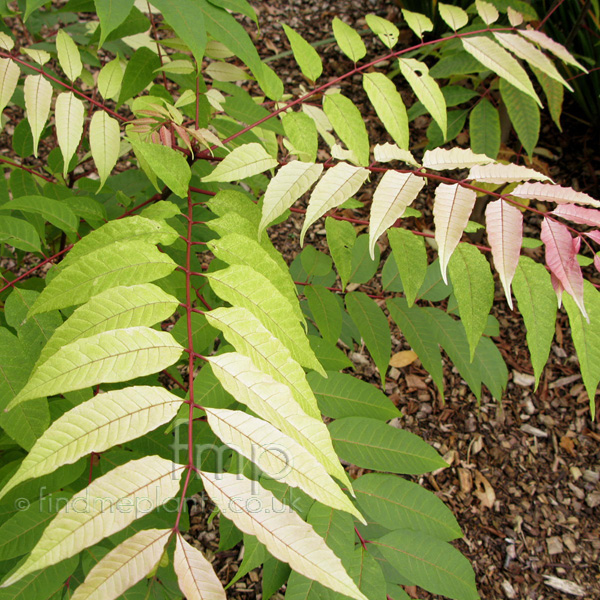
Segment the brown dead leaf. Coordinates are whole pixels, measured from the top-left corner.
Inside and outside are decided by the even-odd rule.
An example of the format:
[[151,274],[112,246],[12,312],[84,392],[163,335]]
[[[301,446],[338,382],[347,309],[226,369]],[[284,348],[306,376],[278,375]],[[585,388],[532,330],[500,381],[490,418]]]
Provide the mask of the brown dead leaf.
[[474,494],[480,501],[483,507],[491,509],[496,501],[496,495],[493,488],[485,476],[482,475],[479,471],[475,471],[475,485]]
[[405,378],[407,386],[411,389],[428,389],[426,384],[423,379],[417,376],[412,374],[408,374]]
[[390,360],[390,366],[397,368],[402,368],[408,366],[418,358],[417,354],[411,350],[407,350],[405,351],[401,351],[393,355]]
[[457,468],[458,473],[461,492],[465,494],[470,493],[473,487],[473,482],[471,474],[469,470],[464,468]]
[[575,451],[575,444],[573,438],[566,435],[561,437],[560,443],[560,447],[566,451],[570,455],[573,457],[577,457],[577,453]]

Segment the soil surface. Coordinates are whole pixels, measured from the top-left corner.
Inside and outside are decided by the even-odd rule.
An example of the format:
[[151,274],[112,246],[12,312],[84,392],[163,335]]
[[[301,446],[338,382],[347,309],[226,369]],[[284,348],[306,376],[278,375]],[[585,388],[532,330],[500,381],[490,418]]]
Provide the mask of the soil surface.
[[[417,360],[405,368],[389,370],[385,390],[405,415],[399,426],[418,434],[438,449],[451,466],[445,470],[416,479],[450,505],[465,534],[455,545],[473,564],[482,599],[558,600],[573,597],[600,598],[600,485],[600,427],[592,421],[570,334],[569,323],[563,311],[559,313],[551,356],[536,391],[521,316],[508,308],[501,289],[497,288],[493,312],[501,324],[500,337],[495,338],[510,371],[508,387],[500,405],[485,391],[480,405],[448,361],[445,366],[446,398],[440,399],[430,377]],[[330,24],[335,15],[359,30],[367,28],[363,15],[372,12],[396,22],[401,21],[396,4],[379,0],[289,0],[253,3],[259,16],[260,34],[246,21],[261,53],[296,95],[307,84],[288,52],[289,48],[281,23],[288,24],[310,41],[325,40],[332,35]],[[533,167],[550,174],[558,184],[570,185],[599,199],[598,177],[600,168],[597,130],[577,120],[577,105],[565,104],[562,135],[548,119],[542,120],[542,132]],[[389,141],[370,108],[358,76],[342,84],[342,89],[364,112],[371,140]],[[300,214],[294,216],[270,231],[274,241],[290,262],[300,250],[297,243],[301,222]],[[319,47],[325,70],[319,81],[323,83],[351,69],[353,65],[332,42]],[[378,386],[378,375],[364,347],[352,349],[356,375]],[[240,598],[260,598],[260,569],[255,570],[227,591]],[[214,527],[207,531],[205,513],[199,509],[191,533],[201,538],[201,545],[216,551],[218,533]],[[226,582],[240,561],[239,549],[214,557]],[[416,120],[411,129],[417,156],[424,146],[427,117]],[[427,199],[417,207],[425,213],[422,219],[411,219],[410,227],[424,229],[432,222]],[[368,57],[380,56],[386,49],[366,35]],[[306,239],[326,252],[318,226],[312,227]],[[394,352],[410,348],[396,328],[393,332]],[[526,227],[533,237],[539,237],[539,220],[527,216]],[[406,588],[412,598],[438,598],[419,589]],[[508,148],[520,148],[516,139],[510,139],[502,150],[505,157],[515,155]],[[381,292],[377,279],[360,290],[374,294]],[[583,593],[571,595],[568,581],[576,584]],[[588,269],[586,277],[599,284],[598,274]],[[352,217],[365,218],[367,211],[353,211]],[[360,199],[368,203],[370,192],[368,186]],[[385,240],[380,246],[384,257],[389,253]],[[535,249],[530,255],[541,260],[541,252]],[[414,101],[406,89],[407,105]],[[467,147],[468,137],[458,138]],[[407,42],[412,34],[404,32]]]

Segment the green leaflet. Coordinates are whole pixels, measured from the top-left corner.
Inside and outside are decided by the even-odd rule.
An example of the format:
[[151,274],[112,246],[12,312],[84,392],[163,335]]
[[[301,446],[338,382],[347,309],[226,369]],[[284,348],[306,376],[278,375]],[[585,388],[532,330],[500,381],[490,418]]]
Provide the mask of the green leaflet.
[[368,166],[370,150],[369,140],[363,118],[359,110],[351,100],[340,93],[331,93],[325,95],[323,99],[323,109],[335,131],[350,151],[354,152],[357,160],[357,164],[363,166]]
[[509,116],[517,134],[527,153],[531,157],[538,140],[540,131],[540,111],[538,106],[533,99],[501,78],[500,81],[500,92]]
[[449,271],[458,305],[462,322],[465,328],[469,344],[471,361],[487,322],[487,317],[493,303],[495,286],[492,274],[487,260],[479,250],[470,244],[459,244],[452,256],[449,263]]
[[562,84],[548,76],[546,73],[533,66],[530,66],[544,92],[548,105],[548,109],[553,120],[561,132],[562,128],[560,124],[560,117],[562,112],[562,108],[564,95],[564,88]]
[[181,399],[160,387],[136,386],[98,395],[67,412],[56,420],[37,442],[21,464],[18,471],[5,485],[0,493],[0,498],[21,482],[50,473],[63,465],[72,463],[92,452],[99,453],[121,444],[142,436],[173,419],[181,405]]
[[321,58],[317,52],[302,36],[283,23],[283,28],[289,42],[296,61],[302,72],[309,80],[313,82],[317,80],[321,74],[323,68]]
[[472,152],[485,154],[494,160],[497,156],[500,148],[501,138],[500,120],[498,112],[487,99],[483,98],[478,103],[471,112],[469,118],[469,128]]
[[398,40],[399,32],[398,28],[388,20],[373,14],[367,14],[365,18],[368,26],[379,38],[385,46],[391,49],[394,47]]
[[278,161],[269,154],[261,144],[257,143],[249,143],[234,149],[224,158],[210,174],[202,178],[202,182],[229,182],[248,178],[278,166]]
[[600,377],[600,292],[589,282],[584,280],[584,300],[590,321],[588,324],[570,295],[564,294],[563,299],[569,318],[572,330],[573,341],[576,349],[584,382],[590,403],[590,411],[593,419],[596,413],[595,397]]
[[135,51],[132,57],[128,62],[123,77],[117,104],[120,105],[131,98],[136,96],[146,88],[154,78],[156,69],[160,68],[161,64],[157,55],[149,49],[145,47],[141,47]]
[[101,48],[109,34],[125,21],[131,11],[134,4],[134,0],[125,0],[117,2],[114,0],[94,0],[95,7],[100,21],[101,33],[100,39],[98,47]]
[[9,210],[18,210],[23,212],[37,214],[41,215],[44,219],[63,231],[70,234],[77,231],[79,224],[79,220],[73,211],[68,207],[66,203],[42,196],[22,196],[14,200],[7,202],[0,207],[0,211]]
[[322,368],[310,347],[302,327],[294,315],[293,309],[286,297],[265,277],[253,269],[245,266],[233,265],[227,269],[211,273],[207,275],[211,285],[216,294],[232,305],[244,307],[257,317],[262,324],[290,350],[292,357],[305,367],[324,373]]
[[391,316],[410,345],[412,349],[416,352],[424,367],[430,374],[434,382],[443,396],[444,393],[444,382],[442,362],[438,343],[438,336],[431,326],[431,320],[421,307],[415,306],[409,307],[405,298],[394,298],[387,301],[387,306]]
[[392,138],[401,149],[407,150],[409,146],[409,139],[408,118],[405,105],[394,83],[386,76],[382,73],[365,73],[363,76],[363,85],[365,90],[379,117]]
[[36,230],[31,224],[24,220],[10,216],[3,216],[0,220],[0,241],[5,242],[19,249],[29,252],[39,252],[41,248],[40,238]]
[[425,280],[427,269],[427,255],[424,241],[422,237],[414,235],[413,233],[401,228],[393,228],[388,230],[388,238],[399,273],[402,281],[404,292],[409,308],[413,304],[422,285]]
[[416,532],[408,530],[397,530],[389,533],[373,542],[376,547],[397,571],[402,575],[410,578],[411,582],[434,594],[440,594],[458,600],[478,600],[479,596],[477,592],[475,581],[475,575],[469,561],[457,550],[449,544],[420,532]]
[[555,331],[555,326],[557,307],[556,295],[552,286],[549,274],[542,265],[525,256],[521,256],[513,281],[513,291],[518,303],[519,310],[523,317],[527,331],[527,341],[536,378],[536,388],[548,358]]
[[435,450],[420,438],[412,433],[391,426],[374,419],[358,417],[349,417],[333,421],[328,427],[337,453],[342,459],[362,468],[406,474],[418,474],[449,466]]
[[142,326],[109,331],[75,341],[63,347],[35,371],[27,384],[11,402],[8,409],[28,399],[58,394],[83,388],[100,383],[125,381],[157,372],[177,362],[184,348],[177,343],[169,333],[156,331]]
[[116,58],[105,64],[103,68],[99,72],[97,81],[98,89],[103,98],[108,99],[114,99],[119,93],[121,88],[124,72],[120,58]]
[[155,175],[159,177],[175,194],[182,198],[187,198],[189,185],[191,177],[191,171],[186,159],[183,154],[173,149],[162,145],[134,140],[130,139],[137,156],[141,156],[146,163]]
[[86,304],[78,308],[54,333],[43,349],[37,364],[42,364],[62,347],[74,341],[110,330],[138,326],[151,326],[167,319],[176,309],[179,303],[176,298],[166,293],[152,283],[111,288],[91,298]]
[[462,537],[461,529],[452,512],[435,494],[414,483],[393,475],[370,473],[357,479],[354,485],[358,504],[367,517],[389,530],[408,529],[425,533],[443,541],[448,541]]
[[[298,155],[299,159],[306,162],[313,162],[316,160],[318,147],[318,138],[317,129],[314,120],[306,114],[302,112],[290,112],[282,116],[282,123],[285,133],[291,144],[290,151]],[[313,165],[316,167],[322,167],[322,165]],[[286,167],[284,166],[279,172]]]
[[250,267],[268,279],[287,299],[291,308],[301,322],[305,322],[298,301],[296,288],[287,268],[282,269],[280,264],[274,261],[266,250],[254,239],[235,233],[231,233],[208,243],[208,246],[216,257],[230,265],[237,265]]
[[365,417],[386,421],[400,416],[400,412],[382,392],[372,385],[345,373],[329,372],[326,379],[315,373],[309,373],[307,377],[309,383],[316,396],[321,412],[327,416],[335,419],[346,417]]
[[366,48],[359,34],[351,27],[343,22],[339,18],[335,17],[332,22],[333,32],[336,40],[343,53],[355,63],[366,55]]
[[219,308],[206,313],[206,317],[209,323],[224,333],[226,340],[230,343],[240,352],[250,358],[256,367],[290,389],[296,401],[308,415],[316,418],[320,417],[316,399],[307,382],[303,368],[292,358],[289,349],[265,327],[250,311],[240,307],[231,308]]
[[342,288],[345,289],[352,271],[352,252],[356,239],[356,232],[353,226],[348,221],[341,221],[328,217],[325,221],[325,225],[327,237],[327,241],[331,255],[334,261],[342,283]]
[[363,284],[369,282],[374,276],[379,266],[380,260],[380,251],[377,245],[373,248],[375,254],[371,258],[369,244],[369,236],[364,234],[358,236],[355,243],[352,248],[352,257],[351,272],[349,278],[350,282],[354,283]]
[[388,321],[376,302],[361,292],[353,292],[346,295],[346,307],[358,329],[379,371],[382,385],[385,386],[385,376],[389,362],[391,351],[391,342]]
[[115,243],[111,246],[105,246],[88,254],[60,271],[45,288],[30,311],[29,317],[39,313],[84,303],[96,294],[116,286],[150,282],[168,275],[176,268],[176,263],[167,255],[159,251],[154,245],[137,242]]
[[76,243],[57,268],[63,269],[75,261],[92,252],[112,245],[117,242],[131,242],[137,240],[151,244],[171,245],[178,237],[178,233],[164,222],[156,221],[139,216],[132,216],[124,219],[113,220],[96,229]]
[[347,570],[356,583],[359,588],[367,597],[374,598],[382,597],[383,591],[386,586],[385,578],[381,567],[376,560],[368,553],[366,548],[361,545],[354,546],[354,553],[352,558],[348,563]]
[[310,285],[304,287],[304,293],[308,301],[311,312],[322,336],[325,340],[335,345],[340,337],[342,329],[342,310],[333,293],[328,290],[324,287],[319,285]]
[[204,16],[197,2],[190,0],[152,0],[151,4],[158,8],[166,22],[172,26],[177,36],[182,39],[190,49],[197,64],[201,66],[207,40],[204,20]]

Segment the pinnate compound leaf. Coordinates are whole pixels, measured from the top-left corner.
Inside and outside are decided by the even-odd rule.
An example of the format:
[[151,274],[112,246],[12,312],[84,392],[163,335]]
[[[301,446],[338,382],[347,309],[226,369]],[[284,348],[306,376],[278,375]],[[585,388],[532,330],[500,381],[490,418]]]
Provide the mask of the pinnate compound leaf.
[[470,113],[469,120],[469,129],[472,149],[478,153],[483,153],[494,160],[497,156],[500,148],[501,140],[501,131],[499,114],[497,110],[486,98],[480,100]]
[[266,328],[251,312],[241,307],[219,308],[206,313],[206,317],[209,323],[223,332],[227,341],[243,354],[249,357],[258,369],[289,388],[295,400],[303,411],[315,418],[319,418],[320,414],[316,400],[306,380],[305,374],[301,366],[293,359],[288,348]]
[[58,58],[61,67],[69,79],[74,82],[81,73],[83,68],[78,48],[73,40],[63,29],[59,29],[56,38],[56,43]]
[[41,75],[29,75],[25,78],[24,89],[25,105],[28,119],[33,139],[33,153],[37,158],[37,152],[39,140],[46,123],[50,109],[52,97],[52,86],[49,81]]
[[254,142],[236,148],[220,162],[210,175],[203,177],[201,181],[208,182],[229,182],[244,179],[276,167],[278,163],[265,149],[261,144]]
[[449,263],[449,269],[455,296],[457,300],[461,319],[464,326],[469,344],[471,361],[473,360],[475,350],[486,326],[488,315],[493,303],[494,295],[494,282],[488,262],[484,256],[476,247],[469,244],[460,244],[456,249]]
[[[287,563],[297,572],[335,591],[359,600],[367,600],[347,574],[340,560],[329,548],[321,537],[316,534],[312,526],[302,520],[298,515],[276,499],[272,494],[256,483],[239,475],[227,474],[214,474],[203,472],[201,474],[206,491],[219,508],[225,517],[232,520],[241,531],[256,536],[259,540],[275,558]],[[247,507],[255,505],[261,507],[251,511]]]
[[438,84],[429,74],[429,70],[426,64],[415,59],[399,59],[399,68],[420,101],[424,105],[440,128],[444,138],[447,136],[447,119],[446,102]]
[[171,148],[161,145],[152,143],[130,140],[137,155],[141,156],[153,173],[157,176],[178,196],[182,198],[187,198],[188,192],[188,188],[191,177],[191,170],[183,154]]
[[183,347],[175,341],[171,334],[140,326],[108,331],[73,342],[63,347],[43,364],[38,367],[26,385],[10,404],[8,408],[26,400],[63,393],[88,387],[99,383],[124,381],[158,372],[175,363],[181,355]]
[[527,341],[536,378],[536,388],[549,355],[554,334],[557,309],[557,300],[551,283],[550,276],[544,266],[525,256],[521,256],[515,275],[513,285],[514,293],[518,303],[519,310],[523,317],[527,332]]
[[282,25],[289,42],[296,61],[301,71],[309,80],[313,82],[317,80],[321,74],[323,69],[322,61],[316,50],[299,34],[285,24]]
[[527,95],[503,79],[500,79],[500,92],[511,121],[520,140],[528,155],[532,156],[533,151],[538,141],[540,129],[540,113],[538,105]]
[[150,529],[140,531],[120,544],[103,557],[90,571],[85,580],[75,591],[71,598],[77,600],[115,600],[122,597],[126,591],[151,573],[157,566],[165,550],[166,545],[172,534],[172,529]]
[[357,167],[342,162],[327,170],[311,194],[300,238],[300,244],[304,244],[304,238],[308,228],[329,210],[342,204],[358,191],[369,175],[369,171],[365,168]]
[[447,283],[446,269],[451,256],[459,243],[476,201],[476,193],[472,190],[462,187],[457,184],[440,184],[436,189],[434,206],[433,210],[435,229],[435,239],[438,245],[439,260],[443,280]]
[[77,231],[79,225],[79,221],[76,215],[66,203],[42,196],[33,195],[29,196],[21,196],[0,206],[0,211],[11,210],[18,210],[23,212],[41,215],[44,219],[56,227],[67,233],[73,233]]
[[510,309],[514,309],[511,295],[511,284],[518,265],[523,235],[523,216],[520,210],[501,199],[489,203],[486,209],[486,229],[491,249],[495,267],[499,275]]
[[477,592],[474,573],[470,563],[461,553],[448,543],[422,533],[405,529],[391,532],[372,542],[389,562],[391,566],[403,576],[407,577],[414,584],[432,593],[441,595],[457,600],[478,600],[479,596]]
[[367,166],[369,163],[369,155],[370,149],[368,136],[363,117],[356,105],[350,99],[338,92],[332,92],[324,96],[323,101],[323,109],[334,129],[337,134],[347,147],[356,157],[357,163],[362,166]]
[[532,42],[536,43],[556,56],[566,63],[577,67],[587,73],[587,69],[581,65],[563,45],[553,40],[543,32],[538,30],[526,29],[518,32]]
[[15,474],[5,485],[0,493],[0,498],[23,481],[50,473],[63,465],[72,463],[92,452],[100,453],[112,447],[140,437],[173,419],[181,405],[181,399],[160,387],[137,386],[100,394],[68,411],[56,420],[52,424],[35,443]]
[[317,417],[309,416],[291,396],[289,388],[255,367],[251,360],[237,353],[227,353],[209,358],[209,362],[216,377],[228,392],[258,415],[271,423],[284,433],[295,440],[319,460],[329,473],[341,481],[351,489],[351,484],[333,448],[330,436],[318,413]]
[[356,63],[366,55],[366,48],[359,34],[351,27],[342,21],[337,17],[335,17],[332,22],[334,36],[342,52],[351,60]]
[[399,30],[393,23],[386,19],[373,14],[367,14],[365,18],[368,26],[379,38],[386,47],[393,48],[397,42],[399,37]]
[[552,214],[569,220],[576,223],[599,227],[600,227],[600,211],[596,210],[568,204],[562,204],[552,211]]
[[224,269],[207,275],[213,289],[217,295],[234,306],[241,306],[249,311],[276,337],[289,349],[293,358],[302,365],[322,373],[324,372],[312,349],[288,299],[265,277],[253,269],[246,266],[234,265]]
[[[31,572],[45,568],[77,554],[82,550],[123,529],[147,511],[157,508],[178,494],[183,467],[157,456],[149,456],[118,467],[93,481],[89,486],[73,496],[69,502],[64,506],[46,529],[28,558],[1,586],[6,587],[18,581]],[[133,510],[122,510],[126,506]]]
[[596,413],[595,398],[600,376],[600,294],[591,282],[584,281],[584,295],[589,314],[589,322],[585,322],[575,302],[569,296],[565,296],[564,302],[570,322],[574,345],[578,356],[583,379],[590,402],[590,412],[593,417]]
[[382,311],[375,301],[362,292],[353,292],[346,295],[346,308],[357,327],[379,371],[383,386],[385,382],[385,376],[389,362],[391,351],[391,342],[389,326],[387,319]]
[[374,251],[375,245],[380,236],[400,218],[402,217],[407,207],[414,201],[425,184],[425,179],[409,173],[401,173],[391,170],[384,174],[374,193],[371,208],[369,232],[369,250],[371,258],[374,259]]
[[467,24],[469,19],[468,14],[460,7],[442,3],[440,2],[438,5],[441,17],[447,25],[455,31],[461,28]]
[[412,153],[407,150],[402,150],[395,144],[386,143],[384,144],[376,144],[374,150],[374,155],[375,161],[380,162],[401,161],[416,167],[422,166],[417,162]]
[[286,298],[299,321],[304,322],[304,317],[299,304],[295,285],[289,274],[289,270],[273,260],[268,251],[259,244],[256,240],[237,233],[230,233],[216,240],[208,242],[208,246],[216,257],[230,265],[248,266],[266,277]]
[[4,59],[0,59],[0,114],[10,101],[16,88],[21,71],[15,62],[10,59]]
[[497,43],[485,36],[477,35],[476,36],[461,38],[463,46],[474,58],[518,89],[529,96],[541,107],[543,106],[536,93],[523,67],[505,50]]
[[336,451],[341,458],[359,467],[375,470],[406,474],[419,474],[448,466],[435,450],[420,438],[410,432],[393,427],[378,420],[359,417],[350,417],[335,420],[328,426]]
[[167,276],[177,267],[174,261],[167,255],[161,252],[153,245],[136,241],[116,243],[110,246],[104,246],[87,254],[79,260],[65,267],[44,289],[30,310],[29,317],[35,314],[78,304],[82,304],[98,293],[120,285],[130,285],[149,282]]
[[520,58],[527,61],[531,67],[534,67],[546,74],[547,76],[563,85],[572,92],[573,88],[565,81],[556,68],[551,60],[532,44],[517,34],[500,32],[495,32],[494,36],[499,43],[514,54]]
[[402,14],[409,27],[421,40],[424,32],[428,32],[433,30],[433,23],[428,17],[422,14],[403,9],[402,10]]
[[577,251],[574,245],[572,236],[566,226],[551,219],[545,218],[542,223],[541,238],[545,246],[546,264],[559,281],[563,289],[570,294],[589,324],[589,319],[584,305],[583,276],[579,264],[576,259]]
[[499,17],[498,11],[494,5],[490,3],[483,0],[476,0],[476,9],[479,15],[484,22],[489,25],[495,22]]
[[99,175],[101,184],[97,191],[100,191],[115,165],[118,159],[120,150],[120,128],[117,120],[109,116],[105,111],[99,110],[94,113],[91,120],[89,130],[89,140],[91,152]]
[[400,412],[388,398],[376,387],[345,373],[328,372],[328,377],[324,378],[315,373],[310,373],[307,378],[317,398],[321,411],[326,415],[335,419],[348,416],[365,417],[386,421],[400,416]]
[[127,218],[110,221],[92,232],[77,242],[60,264],[60,270],[92,252],[109,246],[118,247],[120,242],[132,242],[136,240],[150,244],[156,244],[171,245],[178,237],[177,232],[163,221],[156,221],[140,216],[132,216]]
[[437,148],[433,150],[427,150],[423,157],[423,166],[435,170],[462,169],[479,165],[489,165],[492,161],[486,154],[475,154],[471,149],[455,148],[449,149]]
[[211,564],[200,551],[190,544],[178,533],[176,541],[176,547],[173,562],[173,566],[178,579],[179,587],[187,600],[226,600],[226,594],[220,581],[215,573]]
[[403,286],[404,290],[404,294],[409,307],[413,304],[425,279],[427,270],[427,254],[424,241],[421,236],[417,236],[407,230],[399,228],[389,229],[388,238]]
[[80,141],[83,130],[85,115],[85,108],[83,102],[76,97],[72,92],[64,92],[59,94],[56,100],[55,111],[55,120],[57,140],[63,156],[63,175],[65,178],[69,170],[69,164],[77,149]]
[[222,441],[242,455],[256,463],[264,473],[292,487],[297,487],[313,498],[326,505],[349,513],[364,522],[364,518],[332,479],[324,470],[320,462],[307,450],[302,445],[267,422],[240,411],[206,408],[206,413],[210,427]]
[[369,473],[358,478],[355,482],[355,487],[357,502],[366,515],[377,523],[390,530],[401,529],[409,529],[425,533],[443,541],[449,541],[462,537],[461,529],[452,512],[436,495],[417,484],[393,475],[374,473]]
[[376,112],[389,134],[401,149],[408,150],[409,144],[409,137],[408,118],[405,106],[401,96],[397,90],[395,84],[386,76],[382,73],[373,72],[363,74],[363,86]]
[[512,182],[517,182],[529,180],[552,181],[549,177],[540,172],[534,170],[521,165],[509,164],[493,163],[480,166],[474,166],[469,170],[468,179],[482,182],[502,184]]
[[262,215],[259,228],[260,235],[268,225],[280,216],[298,200],[302,195],[308,191],[321,175],[324,165],[297,161],[292,161],[279,169],[276,175],[269,183],[265,192],[262,205]]
[[511,193],[512,196],[528,199],[533,199],[541,201],[554,202],[561,204],[582,204],[600,208],[600,202],[587,194],[575,191],[574,188],[544,183],[523,183],[515,188]]

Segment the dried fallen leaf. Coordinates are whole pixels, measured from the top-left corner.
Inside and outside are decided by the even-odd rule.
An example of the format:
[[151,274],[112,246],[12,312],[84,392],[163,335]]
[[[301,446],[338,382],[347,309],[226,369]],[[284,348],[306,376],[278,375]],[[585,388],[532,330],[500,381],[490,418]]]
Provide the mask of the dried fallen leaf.
[[393,355],[390,360],[390,366],[398,368],[402,368],[408,366],[418,358],[417,354],[411,350],[401,351]]
[[489,481],[479,471],[475,471],[475,485],[474,494],[480,501],[483,507],[492,509],[496,500],[496,495],[494,490]]
[[458,468],[457,470],[458,472],[460,488],[462,493],[466,494],[470,493],[473,487],[473,482],[471,474],[469,470],[464,468]]
[[561,437],[560,443],[560,447],[573,457],[576,457],[577,455],[575,451],[575,444],[573,438],[567,435]]

